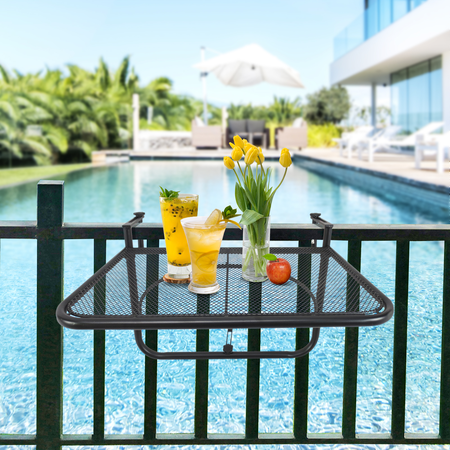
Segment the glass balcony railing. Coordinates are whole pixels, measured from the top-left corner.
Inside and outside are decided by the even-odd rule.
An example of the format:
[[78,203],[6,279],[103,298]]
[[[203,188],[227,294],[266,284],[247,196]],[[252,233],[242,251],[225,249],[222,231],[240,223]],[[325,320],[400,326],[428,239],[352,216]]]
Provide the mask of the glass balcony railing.
[[368,5],[363,14],[358,17],[335,37],[334,42],[334,59],[336,60],[353,49],[408,13],[427,0],[369,0]]

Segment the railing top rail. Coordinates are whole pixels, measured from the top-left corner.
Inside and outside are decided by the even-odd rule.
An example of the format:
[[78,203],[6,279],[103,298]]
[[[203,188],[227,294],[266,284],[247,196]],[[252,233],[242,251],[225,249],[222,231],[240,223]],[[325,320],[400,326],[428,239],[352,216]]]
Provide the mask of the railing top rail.
[[[333,240],[363,240],[386,241],[399,240],[422,241],[433,241],[450,240],[450,224],[338,224],[333,227]],[[38,228],[35,221],[0,221],[0,238],[21,239],[35,239],[39,236],[44,237],[51,233],[52,238],[63,239],[123,239],[123,232],[122,223],[77,223],[65,222],[62,227],[52,229]],[[311,224],[271,224],[271,240],[290,240],[321,239],[324,231]],[[161,223],[143,223],[134,229],[134,238],[139,239],[164,239]],[[242,240],[242,232],[233,225],[229,225],[224,236],[224,240]]]

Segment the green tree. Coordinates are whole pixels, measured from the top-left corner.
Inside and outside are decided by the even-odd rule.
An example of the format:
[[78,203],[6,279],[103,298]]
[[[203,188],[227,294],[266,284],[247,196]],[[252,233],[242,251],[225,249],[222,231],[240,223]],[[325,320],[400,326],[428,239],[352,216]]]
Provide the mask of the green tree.
[[339,86],[334,86],[328,89],[323,88],[312,94],[307,95],[307,103],[305,106],[305,118],[308,123],[320,125],[322,124],[329,123],[337,124],[347,117],[351,107],[350,97],[346,88]]
[[294,98],[293,100],[289,100],[288,98],[278,97],[275,96],[272,104],[268,107],[269,115],[270,119],[274,122],[276,126],[286,126],[291,124],[297,117],[301,117],[302,113],[301,101],[299,97]]

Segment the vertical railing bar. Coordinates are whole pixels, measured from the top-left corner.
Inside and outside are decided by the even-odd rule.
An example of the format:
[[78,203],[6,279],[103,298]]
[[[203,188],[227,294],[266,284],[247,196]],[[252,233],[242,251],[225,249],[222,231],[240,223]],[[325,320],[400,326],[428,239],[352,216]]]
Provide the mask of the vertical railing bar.
[[450,439],[450,241],[445,241],[444,248],[443,290],[442,332],[441,363],[440,403],[439,433],[441,438],[446,439]]
[[[203,439],[207,438],[208,404],[209,366],[209,360],[196,360],[195,389],[195,405],[194,428],[194,433],[196,438]],[[197,330],[196,335],[196,351],[209,351],[209,330]],[[210,295],[197,295],[197,314],[209,314],[210,310]]]
[[[246,402],[246,415],[245,436],[249,439],[253,439],[258,437],[259,420],[260,370],[260,359],[247,359],[247,379]],[[262,283],[249,282],[249,313],[261,313],[262,289]],[[261,329],[248,329],[248,351],[259,351],[261,340]]]
[[408,311],[409,268],[410,241],[397,240],[396,261],[395,290],[394,336],[393,365],[393,372],[391,434],[394,439],[404,439],[405,419],[406,385],[407,351],[407,333]]
[[[156,430],[157,422],[156,418],[157,408],[157,360],[151,358],[145,357],[144,413],[144,439],[154,439],[156,436]],[[146,286],[148,287],[154,282],[159,279],[159,254],[147,255],[147,275]],[[149,293],[146,299],[146,314],[158,314],[158,295],[159,297],[158,287]],[[157,330],[147,330],[145,333],[145,342],[148,347],[156,351],[158,342],[158,334]],[[147,247],[159,247],[159,239],[147,239]]]
[[37,367],[36,372],[37,376],[36,435],[36,450],[52,450],[61,448],[63,387],[63,332],[55,317],[56,308],[63,299],[64,287],[64,241],[55,236],[63,225],[64,202],[64,181],[39,181],[37,188]]
[[[306,439],[308,428],[308,405],[309,361],[309,354],[303,357],[295,359],[294,388],[293,425],[293,432],[296,439]],[[302,282],[309,288],[311,287],[311,255],[298,255],[298,264],[297,279]],[[307,327],[302,329],[296,329],[296,349],[302,348],[309,342],[310,336],[310,331]],[[302,310],[302,303],[306,302],[310,305],[311,298],[298,285],[297,294],[298,310]],[[299,247],[311,247],[311,240],[301,240],[297,243]]]
[[[94,330],[93,368],[93,427],[93,439],[99,441],[104,439],[105,409],[105,330]],[[94,239],[94,273],[106,264],[106,239]],[[106,307],[105,303],[106,299],[106,278],[97,283],[94,289],[94,305],[101,305],[99,310],[95,314],[105,314]]]
[[[357,394],[357,378],[358,356],[358,346],[359,328],[345,328],[344,374],[343,389],[343,406],[342,433],[344,438],[355,438],[356,418]],[[348,262],[359,271],[361,267],[361,253],[362,245],[361,241],[353,240],[348,241]],[[347,282],[347,303],[351,302],[354,303],[355,299],[349,299],[349,293],[355,283],[349,274]],[[358,303],[359,301],[359,293],[358,295]]]

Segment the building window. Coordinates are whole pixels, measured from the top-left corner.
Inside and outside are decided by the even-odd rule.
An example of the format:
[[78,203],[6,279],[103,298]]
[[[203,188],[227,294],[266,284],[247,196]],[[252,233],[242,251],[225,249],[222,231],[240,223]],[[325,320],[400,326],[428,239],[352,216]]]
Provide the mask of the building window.
[[442,58],[439,56],[391,74],[391,106],[392,116],[391,120],[392,124],[402,126],[404,132],[411,133],[416,131],[431,122],[438,121],[442,121]]
[[365,39],[368,39],[376,34],[426,1],[427,0],[365,0]]

